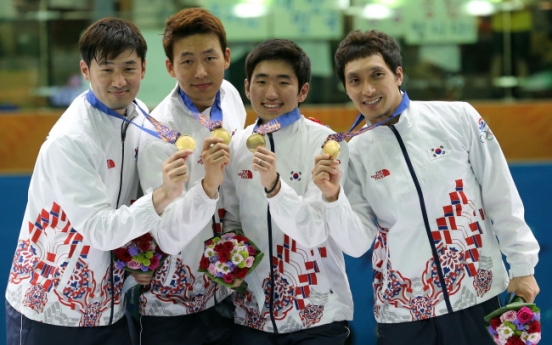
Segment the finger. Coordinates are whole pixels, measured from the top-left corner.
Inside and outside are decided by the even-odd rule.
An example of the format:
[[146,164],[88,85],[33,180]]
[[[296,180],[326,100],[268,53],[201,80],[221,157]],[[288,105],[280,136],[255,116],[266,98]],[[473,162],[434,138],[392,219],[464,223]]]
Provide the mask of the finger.
[[204,139],[202,151],[206,151],[211,148],[215,146],[218,143],[222,143],[223,141],[223,139],[222,138],[214,137],[207,137]]
[[315,164],[317,164],[322,161],[331,161],[331,156],[328,154],[322,153],[324,154],[317,155],[315,158]]
[[192,150],[179,150],[170,156],[165,162],[170,163],[183,159],[185,162],[187,159],[193,152]]

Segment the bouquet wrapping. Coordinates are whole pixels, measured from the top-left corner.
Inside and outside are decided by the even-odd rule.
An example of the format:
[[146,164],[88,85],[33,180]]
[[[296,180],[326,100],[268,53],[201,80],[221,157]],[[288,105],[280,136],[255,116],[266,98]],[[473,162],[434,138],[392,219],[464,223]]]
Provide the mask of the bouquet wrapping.
[[117,267],[133,273],[143,273],[152,274],[158,266],[159,267],[168,256],[168,254],[164,253],[150,234],[146,233],[140,237],[132,240],[120,248],[113,250],[113,258]]
[[533,303],[525,303],[523,299],[512,294],[508,299],[506,306],[498,309],[484,317],[488,331],[497,345],[533,345],[538,344],[541,339],[540,316],[540,309]]
[[[222,285],[233,288],[240,292],[245,292],[246,284],[243,280],[258,264],[262,259],[264,255],[254,243],[245,236],[241,230],[235,231],[229,231],[205,241],[204,250],[200,262],[198,271],[203,272],[214,281]],[[241,283],[238,287],[235,285]]]

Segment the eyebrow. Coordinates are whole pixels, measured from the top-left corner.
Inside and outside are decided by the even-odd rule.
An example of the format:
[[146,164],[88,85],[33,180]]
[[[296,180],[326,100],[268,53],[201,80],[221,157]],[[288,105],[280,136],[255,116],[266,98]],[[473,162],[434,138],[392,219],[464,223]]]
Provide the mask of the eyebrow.
[[[137,61],[133,60],[129,60],[125,61],[121,64],[128,65],[136,65],[138,64]],[[104,60],[103,62],[97,64],[101,65],[100,66],[104,65],[108,66],[109,65],[114,65],[116,64],[112,61],[108,61]]]
[[[372,72],[386,70],[383,67],[379,66],[374,66],[370,68],[369,71]],[[355,71],[353,71],[348,73],[347,73],[346,77],[348,78],[358,76],[359,72]]]
[[[199,54],[203,55],[217,53],[216,49],[212,48],[209,48]],[[180,57],[192,56],[195,55],[193,52],[189,51],[185,51],[180,54]]]
[[[269,76],[268,74],[264,73],[259,73],[252,76],[255,78],[268,78]],[[288,79],[292,79],[290,75],[286,74],[279,74],[275,76],[277,77],[275,78]]]

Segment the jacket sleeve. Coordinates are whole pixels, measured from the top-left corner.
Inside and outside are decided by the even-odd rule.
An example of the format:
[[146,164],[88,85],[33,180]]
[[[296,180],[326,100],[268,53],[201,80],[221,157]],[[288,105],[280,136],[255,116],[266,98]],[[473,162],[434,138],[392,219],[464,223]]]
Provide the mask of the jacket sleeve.
[[175,255],[182,251],[205,227],[208,224],[216,210],[218,199],[218,192],[216,198],[212,199],[205,193],[200,180],[187,192],[183,194],[169,205],[162,214],[162,224],[152,232],[161,249],[168,254]]
[[504,155],[498,143],[491,130],[478,113],[472,106],[466,103],[462,103],[464,119],[467,123],[466,127],[467,131],[465,137],[469,139],[469,157],[473,171],[481,188],[485,212],[492,222],[492,228],[499,240],[499,246],[510,266],[510,276],[514,277],[534,274],[534,268],[538,261],[539,246],[532,232],[524,220],[524,207],[512,177]]
[[72,225],[86,240],[92,247],[105,251],[115,249],[124,245],[131,240],[144,234],[159,226],[161,219],[157,214],[153,205],[151,192],[140,198],[130,206],[121,206],[116,210],[110,200],[107,182],[103,180],[99,173],[101,167],[97,166],[98,162],[105,162],[105,158],[100,153],[96,143],[81,138],[73,139],[67,136],[54,139],[43,146],[42,157],[40,164],[51,184],[52,190],[42,192],[54,193],[55,197],[64,208]]
[[[160,247],[164,252],[174,255],[179,253],[207,224],[216,210],[217,199],[210,199],[205,193],[199,180],[190,190],[186,191],[166,208],[162,215],[162,222],[160,227],[151,232]],[[176,147],[152,136],[143,134],[140,139],[140,145],[138,161],[138,172],[142,189],[146,192],[150,192],[162,186],[163,182],[162,166],[164,161],[176,151]]]
[[[270,208],[270,212],[273,220],[283,232],[305,247],[312,248],[320,245],[328,239],[329,233],[324,220],[322,209],[324,203],[322,193],[312,180],[312,175],[311,175],[306,193],[302,196],[298,195],[295,190],[282,180],[280,192],[271,198],[267,198]],[[346,175],[346,168],[348,161],[348,147],[346,142],[342,142],[339,158],[345,170],[343,175]]]
[[375,216],[363,193],[363,187],[358,177],[361,170],[361,159],[356,150],[352,147],[345,181],[341,190],[337,201],[331,202],[323,202],[323,206],[324,218],[329,229],[329,234],[333,239],[345,253],[353,257],[359,257],[369,250],[377,232],[374,222]]

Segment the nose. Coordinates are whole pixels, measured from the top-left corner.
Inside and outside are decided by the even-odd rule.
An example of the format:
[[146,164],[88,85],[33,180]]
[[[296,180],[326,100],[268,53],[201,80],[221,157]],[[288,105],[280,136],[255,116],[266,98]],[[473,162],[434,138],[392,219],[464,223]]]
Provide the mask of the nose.
[[278,93],[276,88],[274,84],[272,83],[268,83],[267,85],[265,97],[268,99],[272,100],[273,99],[277,99],[278,97]]
[[362,91],[364,95],[370,96],[374,94],[376,90],[373,84],[368,81],[366,81],[363,86]]
[[112,80],[112,85],[118,88],[121,88],[126,85],[126,80],[122,72],[114,72]]
[[202,63],[198,63],[197,66],[195,73],[195,78],[200,79],[206,78],[207,74],[205,67]]

